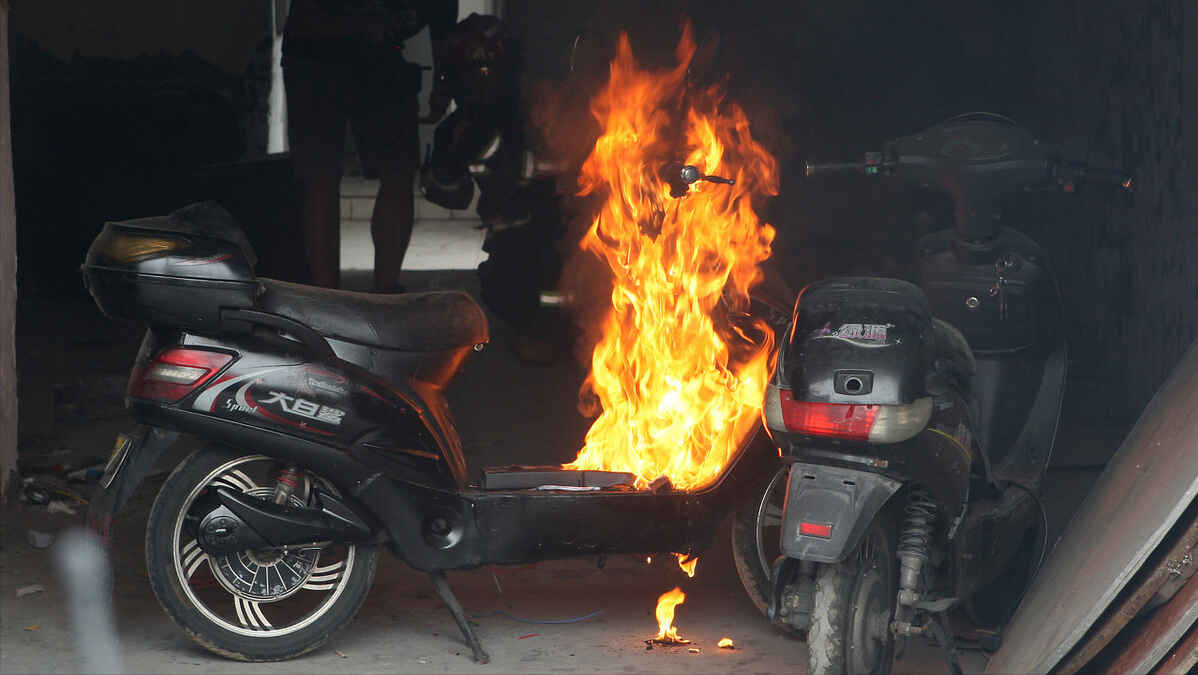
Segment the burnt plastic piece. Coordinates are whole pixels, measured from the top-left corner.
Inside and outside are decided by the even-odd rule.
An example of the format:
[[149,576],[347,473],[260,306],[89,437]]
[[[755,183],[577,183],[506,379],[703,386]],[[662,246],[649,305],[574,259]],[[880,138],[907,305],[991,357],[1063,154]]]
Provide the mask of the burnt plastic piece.
[[509,466],[507,467],[489,467],[481,470],[480,488],[486,490],[507,490],[532,489],[549,485],[575,487],[609,488],[619,485],[633,485],[635,477],[632,473],[591,470],[569,470],[554,466]]

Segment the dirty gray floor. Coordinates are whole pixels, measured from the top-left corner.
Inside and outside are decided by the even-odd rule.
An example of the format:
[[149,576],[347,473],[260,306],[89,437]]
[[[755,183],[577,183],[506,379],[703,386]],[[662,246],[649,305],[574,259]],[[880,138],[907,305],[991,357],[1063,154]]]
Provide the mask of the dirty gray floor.
[[[671,558],[650,562],[625,556],[563,561],[450,573],[447,577],[492,659],[478,666],[428,579],[384,553],[372,592],[358,616],[326,646],[307,656],[285,663],[243,664],[215,656],[194,644],[161,611],[149,588],[142,551],[144,523],[155,488],[188,445],[180,441],[122,513],[115,530],[113,609],[120,671],[130,673],[643,673],[804,673],[802,644],[768,624],[741,587],[731,558],[727,525],[699,561],[696,577],[687,580]],[[25,465],[80,462],[107,455],[115,434],[132,426],[120,404],[125,379],[141,335],[139,328],[105,319],[90,304],[22,303],[18,319],[18,361],[23,383],[21,461]],[[588,424],[573,408],[583,371],[574,364],[532,365],[517,361],[509,347],[510,331],[494,320],[492,344],[473,359],[452,390],[450,399],[472,468],[513,463],[554,463],[572,460]],[[68,609],[69,593],[55,566],[55,549],[30,546],[30,531],[62,538],[83,522],[83,509],[59,514],[12,498],[0,520],[0,670],[6,674],[88,672],[101,648],[96,644],[80,644]],[[1126,430],[1124,414],[1097,411],[1086,400],[1094,387],[1071,382],[1056,463],[1045,487],[1050,541],[1054,541]],[[652,613],[658,596],[678,585],[688,594],[674,621],[687,647],[649,647],[658,627]],[[895,673],[948,673],[948,668],[934,642],[912,639]],[[404,272],[409,289],[462,288],[478,293],[474,270]],[[957,630],[964,673],[983,673],[987,660],[965,625]],[[733,639],[734,649],[716,648],[724,636]]]

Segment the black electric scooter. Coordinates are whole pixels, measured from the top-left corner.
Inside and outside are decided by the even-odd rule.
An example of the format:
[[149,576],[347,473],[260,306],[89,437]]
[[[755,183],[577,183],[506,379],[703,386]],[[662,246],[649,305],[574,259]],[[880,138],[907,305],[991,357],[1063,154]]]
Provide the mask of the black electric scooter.
[[[444,392],[469,357],[488,342],[487,318],[471,296],[458,291],[381,295],[329,290],[255,276],[255,252],[242,230],[220,206],[205,201],[164,216],[108,223],[93,242],[82,268],[88,288],[105,315],[148,326],[127,388],[126,405],[139,426],[119,438],[86,519],[102,543],[110,546],[113,518],[168,446],[183,434],[206,443],[174,468],[156,496],[147,524],[146,552],[150,583],[165,611],[197,642],[216,653],[248,661],[285,660],[317,648],[350,621],[365,599],[375,573],[380,545],[417,570],[427,571],[480,663],[489,659],[445,580],[444,571],[544,560],[617,554],[696,556],[707,548],[726,515],[743,503],[762,475],[776,472],[778,452],[765,433],[752,433],[719,476],[699,489],[678,492],[660,484],[637,489],[632,473],[515,466],[488,468],[471,479]],[[679,164],[662,177],[676,190],[716,178]],[[741,299],[752,310],[763,298]]]
[[428,572],[481,663],[487,656],[444,580],[444,571],[543,560],[616,554],[696,556],[707,548],[718,527],[778,458],[766,434],[754,433],[717,481],[697,491],[635,489],[633,473],[523,466],[486,468],[472,481],[443,391],[471,355],[489,341],[486,317],[470,295],[457,291],[379,295],[325,289],[253,276],[253,250],[225,211],[209,201],[160,217],[108,223],[93,243],[83,268],[89,289],[105,315],[148,325],[127,390],[126,405],[139,426],[121,435],[87,515],[90,528],[109,541],[113,518],[166,448],[182,433],[207,442],[175,468],[156,497],[147,526],[146,556],[151,585],[166,611],[206,648],[247,661],[291,658],[319,646],[350,620],[366,597],[376,568],[379,544],[417,570]]
[[1007,226],[1001,215],[1002,200],[1018,189],[1054,188],[1072,193],[1082,182],[1130,188],[1128,174],[1061,161],[1057,149],[1006,118],[986,113],[956,117],[850,162],[807,166],[807,175],[850,171],[881,179],[891,177],[943,191],[954,199],[955,227],[925,236],[917,245],[915,283],[891,278],[847,277],[816,280],[800,292],[766,397],[764,415],[768,431],[790,466],[777,475],[754,504],[736,518],[738,562],[780,545],[781,554],[769,573],[747,561],[737,566],[748,588],[769,586],[765,609],[773,622],[806,637],[810,673],[886,673],[903,637],[924,632],[940,638],[953,669],[958,669],[944,612],[959,607],[979,626],[996,627],[1013,610],[1034,570],[1041,514],[1037,495],[1053,445],[1066,375],[1065,331],[1058,292],[1044,251],[1026,235]]

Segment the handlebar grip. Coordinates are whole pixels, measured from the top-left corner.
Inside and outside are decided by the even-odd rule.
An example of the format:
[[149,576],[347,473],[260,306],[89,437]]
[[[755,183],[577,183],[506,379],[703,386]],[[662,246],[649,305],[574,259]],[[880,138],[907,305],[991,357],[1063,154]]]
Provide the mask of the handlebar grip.
[[1094,168],[1079,162],[1071,162],[1057,165],[1052,171],[1053,177],[1065,185],[1084,183],[1117,187],[1130,190],[1132,186],[1132,174],[1119,170]]
[[1086,172],[1085,181],[1091,183],[1120,187],[1124,189],[1131,190],[1132,186],[1133,177],[1130,173],[1117,170],[1105,169],[1095,169],[1091,168]]
[[824,164],[806,163],[806,176],[811,176],[817,174],[850,171],[860,171],[862,167],[862,162],[844,162],[840,163],[828,163]]

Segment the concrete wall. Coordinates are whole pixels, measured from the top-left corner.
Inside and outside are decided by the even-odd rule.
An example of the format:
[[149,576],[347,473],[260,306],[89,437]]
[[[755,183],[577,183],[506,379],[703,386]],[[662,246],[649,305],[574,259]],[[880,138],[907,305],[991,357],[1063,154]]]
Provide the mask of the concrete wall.
[[1138,405],[1144,405],[1198,334],[1198,158],[1198,4],[1190,0],[1073,0],[1053,3],[1028,3],[1027,25],[1039,36],[1027,62],[1035,64],[1021,106],[1024,118],[1034,122],[1045,136],[1062,139],[1063,150],[1086,161],[1134,168],[1137,184],[1132,197],[1080,198],[1080,207],[1059,210],[1063,226],[1048,233],[1075,326],[1073,343],[1096,372],[1105,369],[1128,386]]

